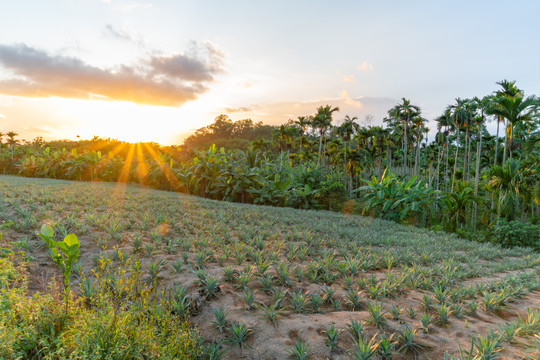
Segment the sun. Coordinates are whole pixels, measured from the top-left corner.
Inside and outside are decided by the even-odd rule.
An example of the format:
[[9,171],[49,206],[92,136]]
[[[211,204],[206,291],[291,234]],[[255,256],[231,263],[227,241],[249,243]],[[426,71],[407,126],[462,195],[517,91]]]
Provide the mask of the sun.
[[57,99],[62,110],[60,115],[73,123],[72,133],[68,138],[73,138],[77,136],[81,139],[90,139],[96,136],[103,138],[110,138],[133,143],[142,142],[155,142],[165,145],[178,144],[178,140],[182,135],[190,132],[195,124],[202,121],[198,120],[191,122],[182,122],[181,118],[186,118],[185,110],[179,108],[158,106],[142,105],[129,102],[98,100]]

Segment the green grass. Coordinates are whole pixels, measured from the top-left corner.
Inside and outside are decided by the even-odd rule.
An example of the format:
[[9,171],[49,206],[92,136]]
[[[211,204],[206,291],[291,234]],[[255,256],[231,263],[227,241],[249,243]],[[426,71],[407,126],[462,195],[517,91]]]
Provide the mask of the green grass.
[[[81,284],[83,296],[77,306],[104,306],[103,319],[99,320],[92,309],[84,308],[85,317],[73,322],[75,334],[91,344],[100,341],[99,321],[114,321],[116,311],[121,308],[127,321],[132,321],[134,307],[120,305],[133,304],[126,294],[139,293],[141,286],[148,290],[148,300],[136,310],[145,313],[147,308],[159,319],[176,318],[185,328],[186,320],[199,325],[206,350],[221,340],[228,345],[235,336],[225,325],[212,325],[213,310],[221,307],[231,321],[241,318],[249,327],[249,346],[244,346],[247,336],[240,336],[223,357],[253,357],[267,345],[259,340],[260,326],[281,332],[283,323],[313,317],[324,318],[337,311],[363,315],[354,319],[366,325],[353,336],[358,343],[360,335],[370,338],[384,330],[388,339],[400,337],[395,325],[398,321],[411,328],[423,328],[422,337],[434,336],[420,320],[433,319],[432,329],[466,321],[470,328],[470,337],[483,335],[474,333],[475,325],[487,325],[467,310],[470,303],[483,304],[476,310],[484,315],[496,317],[497,307],[491,307],[491,294],[504,293],[501,304],[509,307],[540,289],[540,255],[526,248],[506,249],[486,243],[470,242],[451,234],[412,227],[376,219],[324,211],[301,210],[221,202],[134,186],[0,176],[0,222],[5,221],[0,230],[4,234],[2,254],[22,251],[30,264],[47,263],[47,255],[36,239],[35,233],[43,223],[75,233],[81,242],[80,274],[73,278],[74,284]],[[140,277],[122,292],[117,286],[124,286],[110,271],[128,263],[140,268],[128,268],[124,274],[140,273]],[[4,329],[22,326],[2,313],[0,323],[0,340],[16,345],[15,333]],[[49,346],[50,351],[73,351],[74,338],[66,336]],[[338,346],[355,358],[363,358],[362,351],[343,337]],[[110,264],[106,293],[99,284],[105,280],[95,277],[104,264]],[[414,310],[418,316],[386,316],[393,308]],[[172,301],[167,289],[175,284],[186,289]],[[267,306],[247,306],[243,298],[245,292],[253,292],[254,301]],[[116,334],[118,343],[134,339],[135,334]],[[414,292],[418,294],[414,303],[401,304],[402,299]],[[345,322],[336,324],[336,329],[346,329],[352,316],[344,316]],[[8,279],[10,269],[0,273],[0,285]],[[38,295],[53,305],[55,300],[52,294]],[[465,305],[458,319],[447,309],[460,309]],[[199,312],[208,319],[208,327],[196,317]],[[319,334],[322,347],[328,336]],[[399,346],[388,343],[388,353]],[[286,358],[288,345],[284,344],[282,357]],[[190,299],[200,298],[200,303],[194,306]],[[186,328],[192,339],[197,335]],[[61,342],[71,338],[69,346]],[[514,346],[504,342],[505,349]]]

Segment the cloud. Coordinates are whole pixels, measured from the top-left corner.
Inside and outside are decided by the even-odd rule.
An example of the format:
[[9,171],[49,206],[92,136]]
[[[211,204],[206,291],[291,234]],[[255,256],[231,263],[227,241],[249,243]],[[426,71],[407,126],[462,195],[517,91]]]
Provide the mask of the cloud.
[[346,82],[356,82],[356,80],[354,76],[355,75],[346,75],[348,76],[344,76],[343,81]]
[[132,35],[126,30],[122,28],[123,29],[117,29],[112,26],[113,25],[107,24],[104,31],[105,35],[116,39],[121,40],[132,42],[134,42],[134,39]]
[[251,88],[253,85],[249,82],[245,81],[247,82],[241,82],[237,84],[239,87],[246,88]]
[[351,106],[359,108],[363,107],[363,105],[361,99],[352,99],[350,98],[348,93],[346,90],[342,90],[340,97],[345,103]]
[[248,112],[250,112],[256,110],[260,108],[260,105],[248,105],[250,106],[231,107],[227,107],[223,108],[223,111],[226,113]]
[[111,25],[107,24],[104,30],[104,37],[111,38],[120,41],[131,43],[136,45],[142,49],[147,49],[147,44],[142,37],[136,34],[137,33],[130,32],[124,28],[118,29]]
[[0,113],[0,118],[5,118],[6,116],[4,114]]
[[[356,116],[360,119],[364,119],[366,115],[373,115],[374,119],[373,125],[382,125],[382,120],[386,115],[388,110],[398,102],[398,99],[378,97],[355,97],[351,98],[345,90],[339,98],[325,98],[314,100],[299,102],[293,101],[248,105],[231,109],[252,109],[240,115],[243,117],[248,117],[256,121],[261,121],[266,124],[277,125],[284,124],[290,119],[295,119],[299,116],[311,115],[316,112],[317,107],[326,105],[337,106],[340,108],[339,113],[334,114],[334,124],[338,124],[346,115]],[[220,111],[215,113],[216,116],[223,112],[221,108]]]
[[358,70],[361,71],[372,71],[373,69],[373,65],[368,63],[367,61],[363,61],[358,67]]
[[129,101],[144,104],[168,106],[178,106],[197,97],[208,90],[207,85],[215,81],[215,76],[223,71],[223,54],[210,44],[198,45],[194,42],[186,53],[169,55],[151,55],[134,65],[120,65],[110,69],[104,69],[90,65],[77,58],[61,55],[52,55],[42,50],[33,48],[24,44],[10,45],[0,45],[0,64],[13,75],[0,80],[0,94],[5,94],[30,97],[59,97],[85,99],[98,97],[113,100]]

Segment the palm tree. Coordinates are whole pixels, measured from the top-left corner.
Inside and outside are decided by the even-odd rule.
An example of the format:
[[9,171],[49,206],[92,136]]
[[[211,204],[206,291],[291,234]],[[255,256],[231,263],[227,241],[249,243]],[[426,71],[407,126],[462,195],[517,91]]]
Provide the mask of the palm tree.
[[521,186],[521,165],[518,160],[510,159],[502,166],[497,165],[491,168],[490,173],[491,180],[489,181],[489,185],[500,192],[499,201],[497,207],[497,213],[499,219],[504,212],[504,217],[511,221],[516,216],[519,205],[519,194]]
[[451,116],[453,120],[453,124],[457,132],[455,157],[453,173],[452,178],[451,193],[454,188],[456,171],[458,159],[459,148],[460,132],[460,128],[468,119],[468,113],[466,107],[467,100],[463,100],[457,97],[455,104],[448,106],[447,110],[451,112]]
[[420,144],[424,136],[428,129],[424,126],[427,120],[419,115],[415,115],[411,120],[412,124],[411,131],[416,139],[416,150],[414,170],[414,175],[416,176],[418,172],[418,168],[420,159]]
[[526,97],[520,93],[513,97],[505,96],[496,97],[489,108],[485,109],[487,114],[498,116],[507,120],[508,122],[506,126],[506,141],[503,159],[503,167],[506,161],[506,149],[510,148],[509,153],[511,159],[512,157],[513,149],[511,145],[513,140],[513,127],[519,124],[533,122],[538,116],[537,111],[539,104],[537,97],[533,95]]
[[449,141],[450,131],[453,125],[451,113],[448,107],[443,114],[435,119],[437,123],[437,127],[438,131],[436,139],[437,142],[440,146],[442,143],[442,151],[438,160],[438,167],[437,172],[438,176],[437,185],[437,190],[439,190],[440,164],[445,153],[446,148],[445,175],[445,193],[447,190],[447,183],[446,177],[448,174],[448,169],[449,163],[448,159],[449,149]]
[[12,156],[12,160],[13,158],[13,151],[14,147],[18,142],[18,140],[15,140],[15,137],[19,135],[16,132],[10,131],[5,134],[7,137],[8,135],[8,144],[10,145]]
[[302,150],[302,144],[303,136],[307,128],[311,123],[312,119],[311,116],[299,116],[295,122],[294,120],[294,124],[295,124],[299,127],[300,131],[300,153]]
[[403,124],[403,153],[404,155],[403,164],[405,168],[404,170],[408,172],[408,133],[409,125],[411,118],[415,116],[420,115],[420,107],[411,104],[410,100],[402,98],[402,103],[398,104],[388,111],[389,116],[394,118]]
[[2,153],[3,137],[5,134],[1,132],[0,133],[0,154]]
[[[341,137],[343,141],[345,146],[344,153],[344,172],[346,175],[347,161],[347,155],[349,143],[353,136],[361,127],[355,122],[358,118],[355,116],[351,118],[349,115],[346,115],[344,121],[337,129],[337,134]],[[347,180],[346,182],[347,177],[344,175],[344,183],[346,189],[347,187]]]
[[313,118],[311,123],[313,128],[319,130],[320,136],[319,153],[318,158],[317,165],[319,167],[322,153],[324,157],[323,146],[323,138],[328,130],[331,126],[332,122],[332,116],[334,112],[339,112],[339,107],[332,108],[329,104],[325,106],[321,106],[317,108],[317,112]]
[[[480,115],[475,117],[473,121],[475,126],[477,130],[477,139],[476,160],[475,173],[474,190],[474,194],[476,198],[478,195],[479,178],[480,170],[481,150],[482,146],[482,133],[485,122],[484,110],[486,109],[489,103],[489,98],[485,97],[481,99],[476,97],[471,100],[475,103],[476,107],[480,109]],[[474,205],[473,224],[476,230],[477,202],[475,201]]]

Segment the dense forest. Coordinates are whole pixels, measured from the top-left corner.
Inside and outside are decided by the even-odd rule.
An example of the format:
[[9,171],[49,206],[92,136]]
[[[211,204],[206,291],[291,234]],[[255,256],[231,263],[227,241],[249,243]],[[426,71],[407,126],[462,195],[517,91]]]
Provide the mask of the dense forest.
[[[454,232],[471,239],[496,242],[508,246],[516,245],[540,248],[540,160],[539,99],[534,95],[528,95],[513,82],[505,80],[500,82],[492,94],[468,99],[456,98],[435,121],[437,133],[433,139],[429,138],[428,120],[424,118],[420,107],[404,98],[388,111],[382,126],[360,126],[357,118],[346,115],[338,122],[339,108],[328,105],[318,107],[313,114],[302,116],[275,127],[245,119],[234,122],[225,115],[218,116],[213,124],[198,130],[180,146],[161,146],[155,143],[129,143],[96,137],[92,140],[44,142],[40,137],[30,142],[19,142],[15,132],[0,133],[0,172],[26,176],[95,181],[134,182],[160,189],[176,191],[219,200],[310,209],[322,209],[359,213],[423,227]],[[496,122],[496,134],[490,134],[486,127],[489,122]]]

